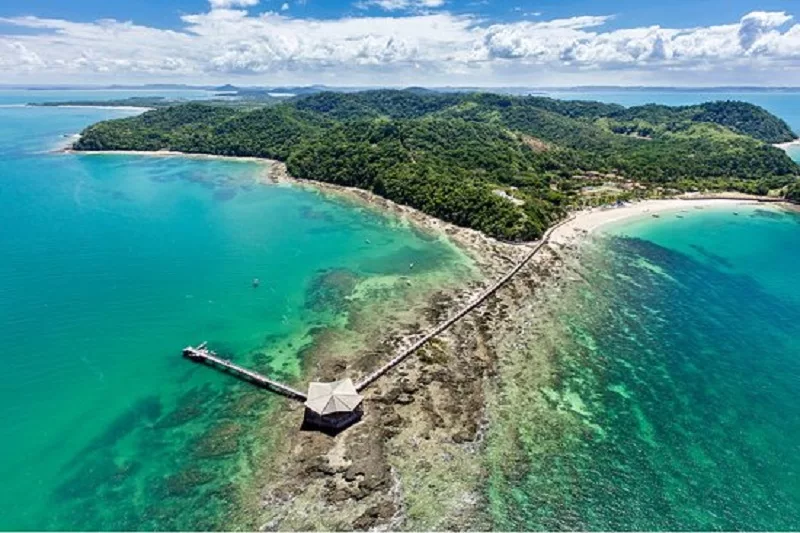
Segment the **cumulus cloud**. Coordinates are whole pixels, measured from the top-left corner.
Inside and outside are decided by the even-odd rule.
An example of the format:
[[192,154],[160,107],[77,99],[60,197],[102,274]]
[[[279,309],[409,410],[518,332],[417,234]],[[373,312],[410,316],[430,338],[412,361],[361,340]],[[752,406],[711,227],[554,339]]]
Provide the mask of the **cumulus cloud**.
[[[146,78],[151,79],[223,79],[243,77],[290,82],[332,82],[340,84],[502,84],[506,80],[532,85],[547,83],[617,83],[662,80],[697,80],[696,71],[704,71],[704,79],[740,83],[757,83],[756,73],[780,83],[800,83],[800,26],[785,12],[753,12],[732,23],[712,26],[680,28],[646,27],[607,29],[608,16],[582,16],[550,20],[489,24],[473,16],[439,12],[317,20],[288,17],[286,11],[251,14],[240,8],[255,4],[258,0],[212,0],[210,11],[183,16],[180,30],[168,30],[112,20],[81,22],[33,17],[3,18],[0,23],[38,31],[0,34],[0,71],[28,79]],[[390,2],[408,2],[406,7],[421,6],[422,1],[380,0]]]
[[433,8],[441,7],[445,4],[445,0],[363,0],[357,4],[358,7],[365,8],[375,6],[387,11],[408,10],[412,9]]
[[483,33],[483,52],[486,59],[515,59],[521,62],[531,62],[605,68],[660,66],[672,68],[689,68],[702,64],[723,68],[753,61],[755,56],[777,60],[790,57],[800,51],[800,45],[795,36],[800,30],[800,26],[793,26],[783,33],[779,30],[793,18],[782,12],[754,12],[745,16],[737,23],[724,25],[678,29],[655,26],[616,30],[603,32],[598,29],[608,21],[606,17],[581,17],[543,22],[521,22],[488,26]]
[[738,32],[739,40],[741,46],[744,50],[748,50],[762,37],[770,31],[783,25],[790,21],[793,18],[784,12],[752,12],[741,19]]
[[259,4],[259,0],[209,0],[209,3],[212,9],[230,9],[240,7],[251,7]]

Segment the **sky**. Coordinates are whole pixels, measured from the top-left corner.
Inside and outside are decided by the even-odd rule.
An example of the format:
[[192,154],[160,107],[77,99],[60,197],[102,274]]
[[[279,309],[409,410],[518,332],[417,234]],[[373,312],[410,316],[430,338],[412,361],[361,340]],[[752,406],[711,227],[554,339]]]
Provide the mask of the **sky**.
[[721,86],[800,86],[800,14],[798,0],[670,0],[662,3],[643,0],[85,0],[3,0],[0,6],[0,83],[55,84],[164,83],[263,85],[268,86],[318,84],[345,86],[508,86],[540,87],[591,85]]

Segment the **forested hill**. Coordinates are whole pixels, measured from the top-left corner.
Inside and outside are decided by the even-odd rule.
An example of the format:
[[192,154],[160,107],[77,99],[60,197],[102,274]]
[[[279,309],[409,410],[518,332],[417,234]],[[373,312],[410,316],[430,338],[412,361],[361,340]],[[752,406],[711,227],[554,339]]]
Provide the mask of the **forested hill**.
[[717,102],[688,107],[644,106],[631,108],[594,102],[571,102],[538,97],[517,97],[483,93],[451,94],[412,90],[403,91],[383,90],[354,93],[319,93],[257,110],[193,103],[153,110],[136,117],[102,122],[86,129],[74,147],[78,150],[176,150],[195,153],[265,157],[284,161],[294,176],[366,189],[459,225],[476,228],[492,236],[510,240],[536,239],[568,206],[586,201],[585,188],[600,177],[619,184],[615,198],[644,193],[643,189],[667,187],[685,190],[700,188],[731,188],[760,193],[795,182],[799,169],[783,151],[769,144],[796,138],[785,123],[757,106],[738,102]]
[[345,119],[377,117],[400,118],[415,118],[459,105],[474,103],[493,109],[516,108],[520,107],[540,109],[570,118],[594,121],[602,117],[623,122],[642,121],[652,126],[659,125],[674,128],[685,122],[704,122],[718,124],[739,133],[773,144],[791,141],[797,137],[786,122],[756,105],[737,101],[718,101],[689,106],[674,107],[654,104],[627,108],[620,105],[589,101],[571,101],[540,97],[518,97],[488,93],[471,93],[465,94],[407,90],[375,90],[356,93],[323,92],[299,99],[294,104],[297,108],[326,114],[338,119]]

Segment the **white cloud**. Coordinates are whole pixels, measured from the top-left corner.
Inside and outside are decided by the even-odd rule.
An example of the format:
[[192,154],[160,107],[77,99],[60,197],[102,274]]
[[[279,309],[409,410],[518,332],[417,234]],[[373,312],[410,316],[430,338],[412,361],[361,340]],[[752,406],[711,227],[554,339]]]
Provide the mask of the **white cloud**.
[[741,19],[738,32],[740,44],[744,50],[748,50],[762,37],[769,32],[785,24],[790,21],[792,17],[783,12],[752,12]]
[[375,6],[387,11],[408,10],[417,10],[427,8],[437,8],[445,5],[445,0],[363,0],[355,5],[361,8],[366,8]]
[[284,11],[289,10],[290,7],[288,3],[286,2],[284,2],[281,6],[281,10]]
[[3,18],[0,23],[37,31],[0,35],[0,67],[5,79],[40,81],[91,80],[245,80],[249,82],[364,84],[451,84],[500,85],[507,83],[532,85],[588,83],[724,83],[747,84],[762,82],[778,84],[800,83],[800,25],[784,12],[753,12],[732,23],[713,26],[677,28],[645,27],[606,30],[607,16],[582,16],[560,19],[488,24],[474,17],[443,12],[317,20],[293,18],[279,12],[252,14],[236,8],[255,4],[256,0],[213,0],[214,10],[183,16],[180,30],[167,30],[112,20],[80,22],[32,17]]
[[230,9],[240,7],[251,7],[259,4],[259,0],[209,0],[210,7],[213,9]]

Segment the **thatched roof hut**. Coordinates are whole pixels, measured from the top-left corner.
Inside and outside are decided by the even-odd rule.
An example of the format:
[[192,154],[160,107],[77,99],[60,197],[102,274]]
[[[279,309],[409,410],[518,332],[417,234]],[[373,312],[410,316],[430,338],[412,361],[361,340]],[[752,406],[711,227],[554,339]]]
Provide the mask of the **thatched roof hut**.
[[362,415],[361,405],[363,398],[357,391],[351,379],[346,379],[338,381],[325,383],[321,382],[310,382],[307,394],[305,423],[320,428],[341,429],[360,419]]

